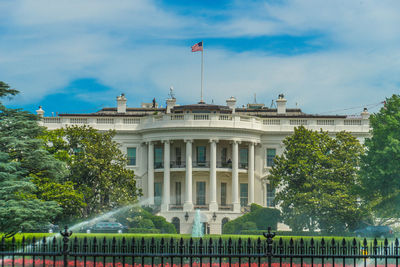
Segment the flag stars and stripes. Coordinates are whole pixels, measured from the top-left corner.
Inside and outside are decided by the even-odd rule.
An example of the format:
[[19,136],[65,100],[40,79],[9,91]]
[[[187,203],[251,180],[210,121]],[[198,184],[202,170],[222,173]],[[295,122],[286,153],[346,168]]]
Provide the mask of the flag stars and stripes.
[[198,43],[197,43],[190,48],[192,48],[192,52],[203,51],[203,41],[202,41]]

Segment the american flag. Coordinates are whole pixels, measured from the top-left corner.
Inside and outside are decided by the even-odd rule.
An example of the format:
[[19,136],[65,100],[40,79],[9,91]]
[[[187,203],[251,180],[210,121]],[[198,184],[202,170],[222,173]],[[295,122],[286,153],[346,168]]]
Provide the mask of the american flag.
[[203,43],[202,41],[198,43],[197,43],[190,48],[192,48],[192,52],[203,51]]

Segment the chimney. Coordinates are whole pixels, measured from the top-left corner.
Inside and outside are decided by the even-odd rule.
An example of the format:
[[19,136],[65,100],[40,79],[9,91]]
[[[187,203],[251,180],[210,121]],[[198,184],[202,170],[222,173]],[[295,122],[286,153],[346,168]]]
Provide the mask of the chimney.
[[127,99],[126,99],[124,94],[122,93],[121,95],[117,97],[117,113],[126,113],[126,105]]
[[42,118],[43,117],[45,112],[42,108],[42,105],[41,107],[40,105],[38,110],[36,110],[37,115]]
[[286,104],[287,100],[285,99],[283,94],[279,94],[277,101],[276,99],[277,107],[277,114],[285,114],[286,112]]
[[364,120],[368,120],[370,115],[370,113],[369,113],[367,108],[364,108],[363,112],[361,114],[362,119]]
[[226,100],[227,105],[232,111],[232,113],[235,113],[236,99],[237,98],[231,97],[230,98]]
[[166,101],[166,113],[171,113],[171,109],[176,106],[176,99],[174,98],[168,98]]

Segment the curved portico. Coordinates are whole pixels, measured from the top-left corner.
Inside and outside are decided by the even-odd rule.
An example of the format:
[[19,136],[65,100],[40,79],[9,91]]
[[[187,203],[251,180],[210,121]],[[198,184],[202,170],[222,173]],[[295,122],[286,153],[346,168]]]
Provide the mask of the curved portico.
[[[148,199],[161,199],[161,202],[151,204],[161,204],[161,212],[166,212],[172,210],[192,211],[198,208],[212,212],[229,212],[240,213],[242,207],[254,202],[254,147],[257,143],[254,139],[246,140],[234,138],[230,139],[225,139],[214,137],[208,139],[182,138],[175,137],[174,139],[165,139],[147,141],[148,164],[147,195]],[[247,192],[240,191],[240,178],[245,178]],[[171,184],[171,177],[175,181]],[[158,193],[162,192],[161,198]]]

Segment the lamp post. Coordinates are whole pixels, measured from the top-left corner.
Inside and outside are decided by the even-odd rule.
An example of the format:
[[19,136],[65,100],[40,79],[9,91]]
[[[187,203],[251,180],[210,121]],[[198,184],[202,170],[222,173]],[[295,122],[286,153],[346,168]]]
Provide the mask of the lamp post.
[[189,217],[188,211],[187,213],[186,211],[185,217],[184,215],[186,221],[188,221]]

